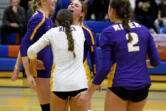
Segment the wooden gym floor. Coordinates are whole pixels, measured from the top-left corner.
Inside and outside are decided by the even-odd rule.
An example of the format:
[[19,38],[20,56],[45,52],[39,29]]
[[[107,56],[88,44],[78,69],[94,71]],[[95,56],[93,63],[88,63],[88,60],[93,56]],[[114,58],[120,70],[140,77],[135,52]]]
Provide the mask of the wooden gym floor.
[[[17,81],[13,82],[10,81],[10,78],[6,77],[5,78],[1,76],[0,77],[0,111],[41,111],[40,107],[36,94],[33,90],[28,87],[26,79],[21,77],[20,75],[20,77]],[[166,76],[151,76],[153,81],[155,81],[156,82],[152,82],[152,85],[150,89],[150,92],[147,103],[144,109],[144,111],[166,111]],[[105,90],[101,91],[96,91],[93,97],[92,103],[92,107],[93,111],[104,111],[104,104],[105,94]],[[106,79],[103,84],[103,87],[105,87],[106,81]],[[0,75],[4,74],[4,72],[0,72]]]

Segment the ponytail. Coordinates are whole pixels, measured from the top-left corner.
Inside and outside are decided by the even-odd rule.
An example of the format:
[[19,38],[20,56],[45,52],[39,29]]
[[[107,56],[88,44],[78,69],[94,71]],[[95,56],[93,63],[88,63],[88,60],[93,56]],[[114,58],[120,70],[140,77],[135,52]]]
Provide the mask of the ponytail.
[[130,43],[133,39],[130,33],[129,20],[130,20],[132,16],[132,12],[129,0],[111,0],[110,5],[111,8],[115,9],[117,14],[116,14],[118,17],[119,18],[122,20],[122,25],[129,35],[129,41]]
[[58,13],[56,17],[56,19],[59,24],[60,25],[64,27],[65,27],[65,32],[67,36],[68,44],[68,50],[72,52],[73,52],[73,55],[75,59],[76,55],[74,51],[75,46],[74,45],[74,40],[72,36],[72,31],[71,26],[73,22],[73,13],[70,11],[66,9],[61,9]]
[[72,35],[72,31],[70,26],[71,24],[69,23],[71,22],[66,20],[64,24],[65,30],[66,36],[67,34],[68,46],[68,50],[72,52],[73,52],[74,59],[76,56],[76,55],[74,51],[74,41]]
[[130,33],[130,28],[128,24],[128,20],[127,19],[123,19],[122,24],[122,25],[127,32],[129,36],[129,41],[130,43],[133,39]]

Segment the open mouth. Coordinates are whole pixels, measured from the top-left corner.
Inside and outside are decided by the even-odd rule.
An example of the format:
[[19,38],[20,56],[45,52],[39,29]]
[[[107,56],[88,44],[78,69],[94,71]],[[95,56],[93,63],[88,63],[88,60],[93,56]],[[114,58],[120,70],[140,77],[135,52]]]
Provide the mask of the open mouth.
[[67,9],[73,13],[74,11],[71,9]]
[[73,14],[73,10],[69,10],[72,12]]

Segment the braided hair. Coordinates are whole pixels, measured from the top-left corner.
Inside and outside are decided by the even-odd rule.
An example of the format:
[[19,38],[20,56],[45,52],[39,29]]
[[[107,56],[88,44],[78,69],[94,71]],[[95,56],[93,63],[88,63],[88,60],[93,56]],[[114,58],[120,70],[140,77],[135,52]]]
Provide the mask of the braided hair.
[[122,19],[122,25],[129,35],[129,41],[130,43],[133,39],[130,33],[130,28],[128,22],[129,24],[129,20],[131,20],[132,16],[132,12],[129,0],[111,0],[110,5],[111,8],[115,9],[117,17],[121,19]]
[[74,51],[74,40],[72,36],[72,31],[70,26],[72,25],[73,21],[73,13],[70,11],[66,9],[63,9],[59,11],[56,17],[57,22],[58,20],[59,25],[65,27],[65,32],[67,36],[68,44],[68,50],[72,52],[73,52],[73,55],[75,59],[76,55]]

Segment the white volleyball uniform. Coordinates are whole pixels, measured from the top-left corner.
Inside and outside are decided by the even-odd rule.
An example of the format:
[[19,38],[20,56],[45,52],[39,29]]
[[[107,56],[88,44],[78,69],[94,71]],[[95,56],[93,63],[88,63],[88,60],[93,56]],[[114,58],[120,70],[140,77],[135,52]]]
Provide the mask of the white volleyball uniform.
[[51,44],[53,54],[54,62],[51,75],[51,91],[59,91],[63,92],[74,91],[86,88],[88,87],[87,82],[86,74],[84,69],[83,62],[83,54],[85,38],[84,35],[82,28],[79,26],[72,25],[71,27],[72,31],[72,36],[74,40],[74,51],[76,55],[76,58],[74,58],[73,53],[70,51],[68,51],[68,42],[67,37],[64,31],[64,27],[61,26],[54,28],[51,29],[45,34],[35,43],[29,47],[28,52],[28,57],[31,59],[36,59],[37,55],[38,52],[48,45]]

